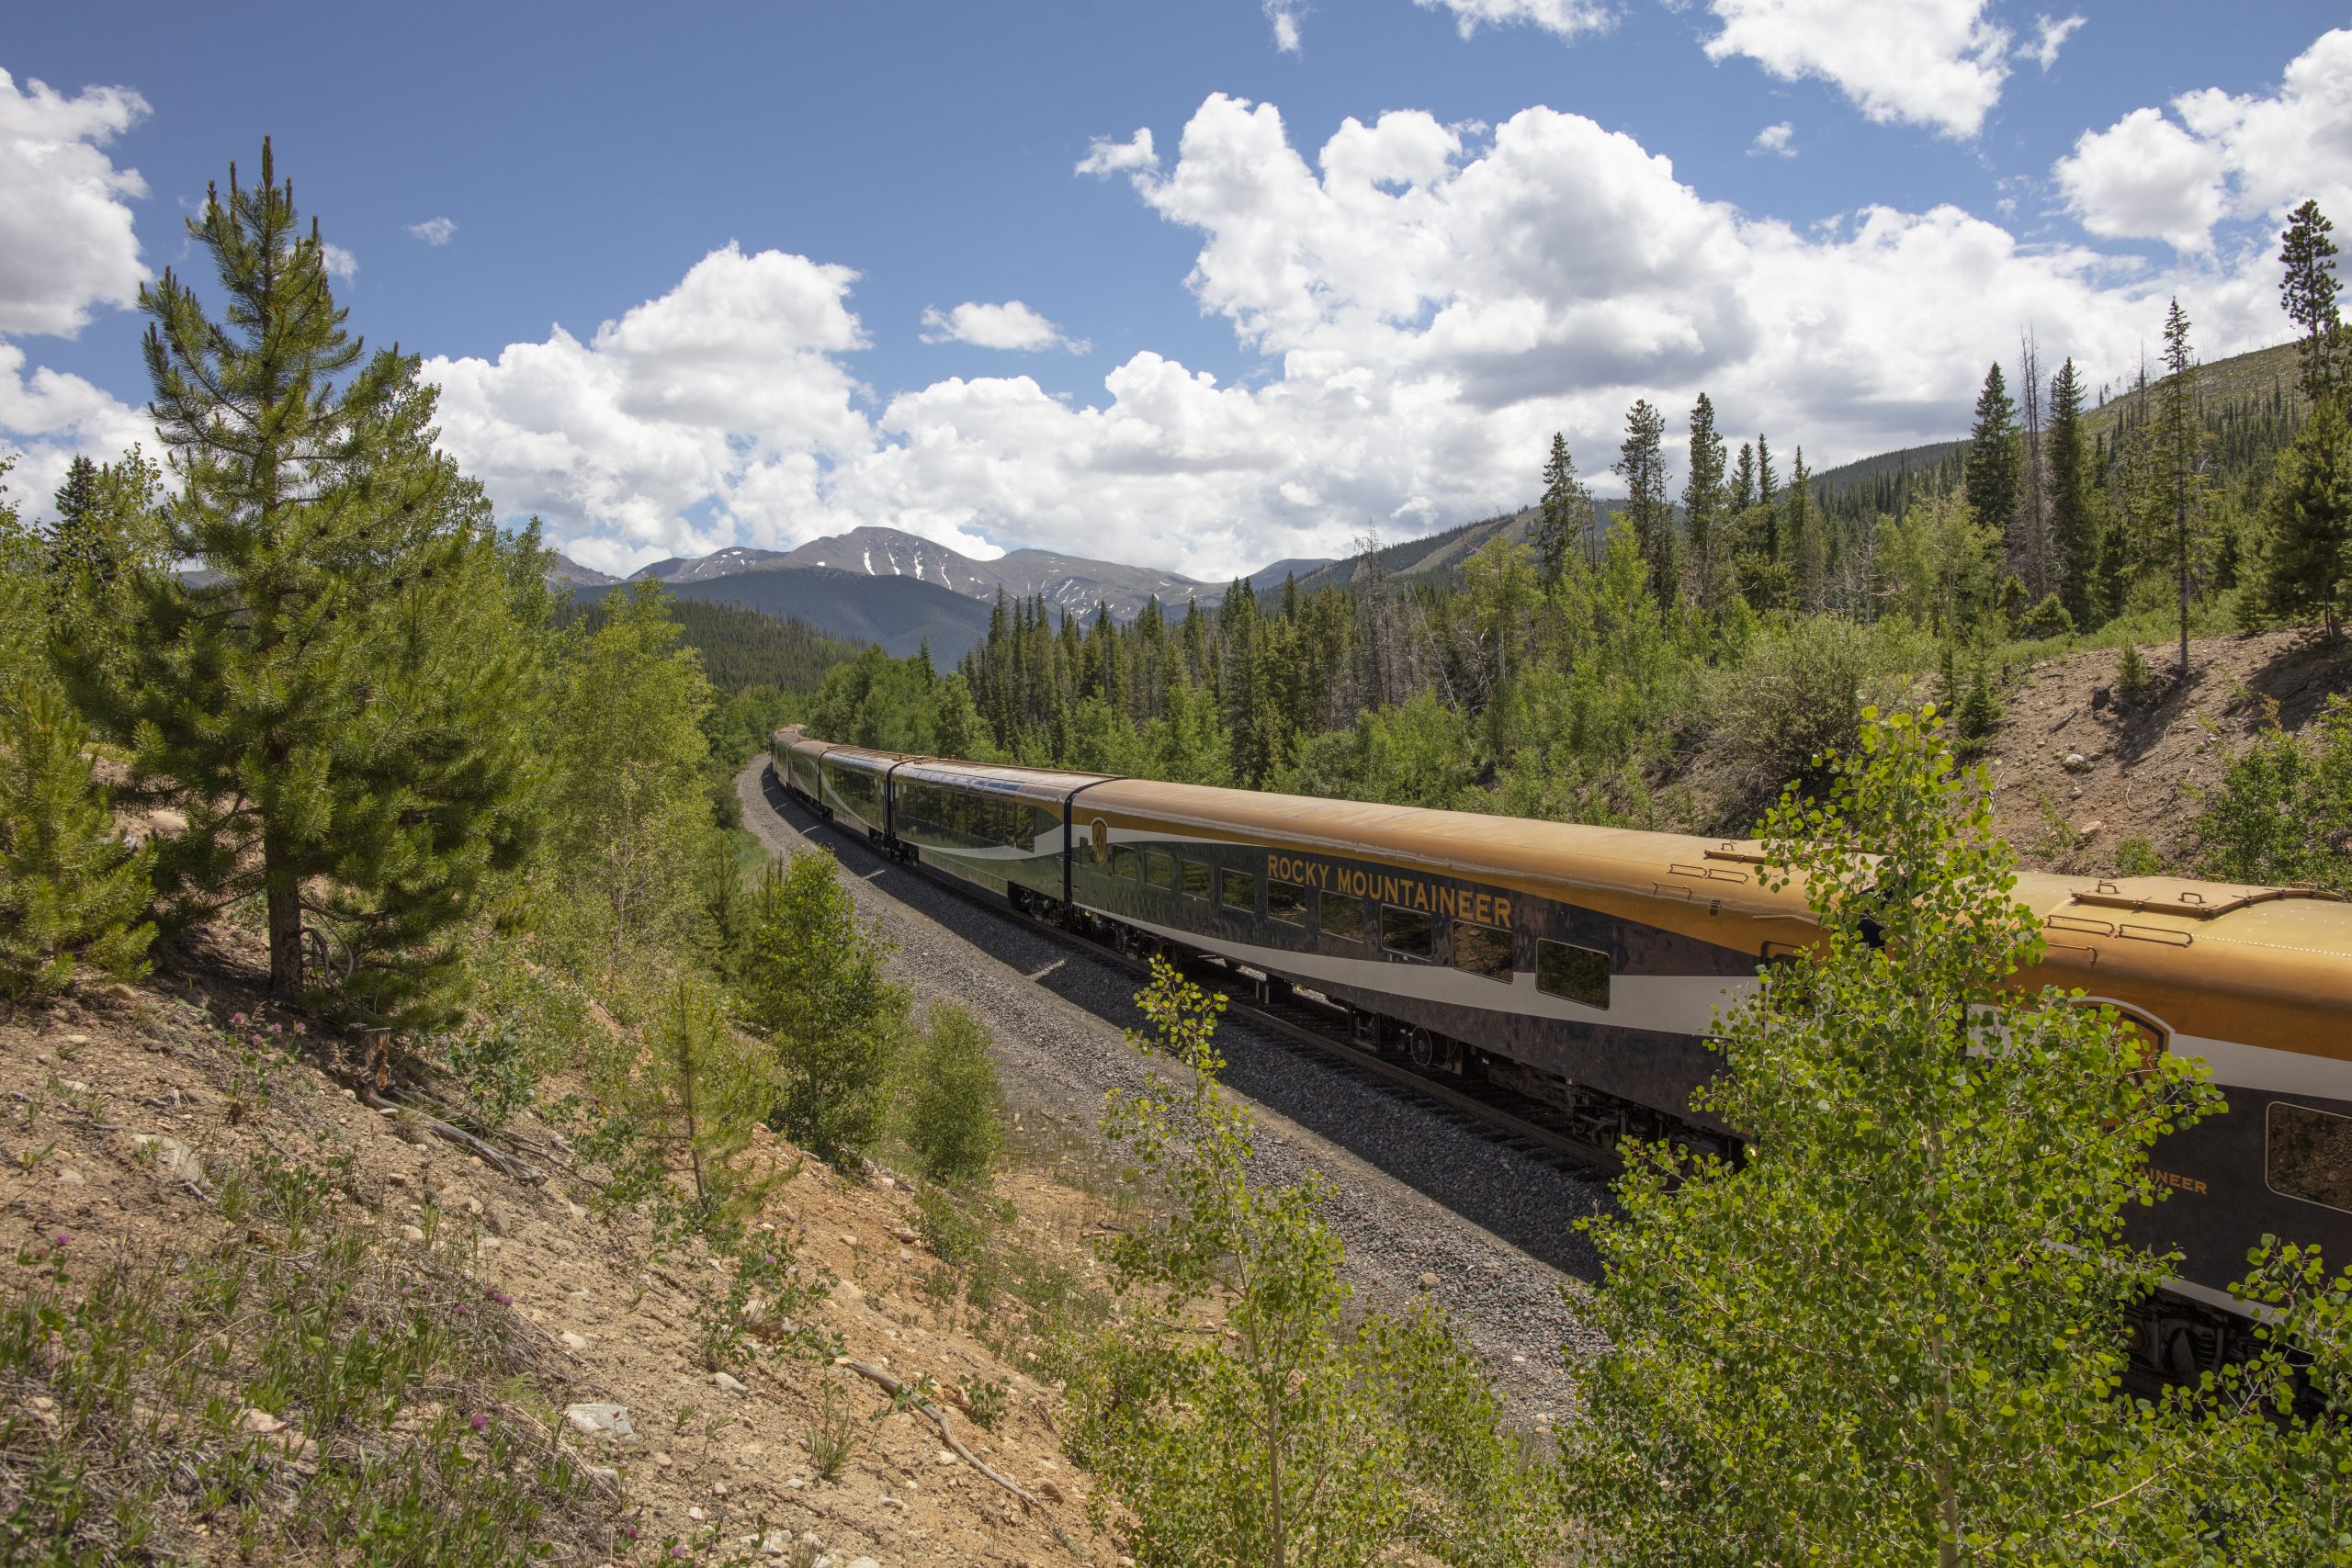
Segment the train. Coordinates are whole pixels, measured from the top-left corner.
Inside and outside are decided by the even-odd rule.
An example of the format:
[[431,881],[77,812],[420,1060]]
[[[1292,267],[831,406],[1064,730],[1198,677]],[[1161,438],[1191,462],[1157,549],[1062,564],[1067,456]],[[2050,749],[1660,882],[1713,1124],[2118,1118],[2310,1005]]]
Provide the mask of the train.
[[[1761,844],[892,753],[821,740],[797,727],[776,732],[771,759],[778,784],[807,808],[898,860],[1134,956],[1159,953],[1220,963],[1262,1003],[1303,998],[1329,1010],[1363,1050],[1398,1055],[1431,1073],[1479,1077],[1544,1103],[1596,1147],[1663,1136],[1730,1156],[1737,1132],[1690,1108],[1693,1091],[1721,1067],[1706,1042],[1716,1016],[1756,990],[1762,966],[1809,948],[1818,933],[1799,892],[1765,886]],[[2336,1260],[2352,1259],[2352,902],[2314,888],[2226,885],[2161,876],[2102,879],[2022,873],[2013,891],[2041,919],[2048,953],[2035,978],[2107,1005],[2154,1047],[2204,1058],[2229,1110],[2163,1139],[2148,1168],[2169,1201],[2133,1217],[2133,1239],[2179,1249],[2175,1277],[2133,1322],[2132,1361],[2156,1378],[2188,1379],[2246,1351],[2250,1318],[2226,1289],[2265,1235],[2317,1245]]]

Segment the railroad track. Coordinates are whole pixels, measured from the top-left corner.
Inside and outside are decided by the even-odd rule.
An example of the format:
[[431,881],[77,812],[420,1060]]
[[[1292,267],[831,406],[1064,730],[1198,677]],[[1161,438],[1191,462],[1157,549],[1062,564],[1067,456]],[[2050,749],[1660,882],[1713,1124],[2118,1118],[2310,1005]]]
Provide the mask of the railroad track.
[[[1256,999],[1258,977],[1216,956],[1187,955],[1177,965],[1188,977],[1227,998],[1229,1015],[1239,1015],[1282,1041],[1306,1047],[1346,1076],[1556,1169],[1606,1178],[1623,1168],[1613,1149],[1550,1122],[1549,1108],[1494,1085],[1421,1069],[1366,1050],[1354,1043],[1347,1017],[1336,1008],[1301,996],[1269,1002]],[[925,881],[995,915],[1008,918],[1079,953],[1114,964],[1139,976],[1149,975],[1148,961],[1004,903],[983,898],[956,879],[925,874]],[[818,825],[868,853],[876,852],[868,840],[842,830],[786,795],[771,767],[763,777],[763,794],[781,816],[788,807],[806,838],[809,825]]]

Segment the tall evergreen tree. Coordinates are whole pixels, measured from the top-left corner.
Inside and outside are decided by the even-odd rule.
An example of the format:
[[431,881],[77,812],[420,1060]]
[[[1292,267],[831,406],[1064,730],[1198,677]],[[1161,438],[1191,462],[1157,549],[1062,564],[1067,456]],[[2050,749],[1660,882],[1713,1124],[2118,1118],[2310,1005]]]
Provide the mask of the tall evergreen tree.
[[1724,563],[1717,558],[1725,505],[1726,445],[1715,427],[1713,406],[1708,395],[1700,393],[1690,415],[1688,468],[1682,498],[1694,597],[1702,607],[1713,609],[1720,602]]
[[2336,246],[2330,236],[2333,225],[2313,201],[2308,199],[2295,210],[2282,237],[2280,303],[2299,330],[2299,350],[2305,396],[2314,404],[2338,397],[2343,388],[2342,329],[2337,306],[2339,285],[2335,274]]
[[1760,432],[1755,440],[1757,496],[1758,503],[1768,506],[1771,505],[1779,499],[1779,479],[1766,437]]
[[2161,436],[2164,466],[2174,517],[2178,605],[2178,672],[2185,682],[2189,671],[2188,631],[2191,594],[2191,513],[2199,487],[2199,451],[2202,436],[2196,402],[2195,367],[2189,345],[2190,321],[2176,298],[2169,302],[2164,333],[2166,373]]
[[1626,517],[1648,570],[1652,591],[1662,605],[1675,601],[1678,576],[1671,511],[1667,497],[1663,447],[1664,420],[1658,411],[1645,400],[1637,400],[1629,412],[1625,434],[1614,471],[1625,480],[1629,492]]
[[1543,474],[1544,482],[1537,531],[1541,578],[1547,588],[1559,582],[1573,555],[1589,558],[1592,547],[1592,499],[1577,475],[1564,434],[1555,432]]
[[1826,597],[1828,569],[1827,546],[1820,516],[1812,503],[1809,475],[1800,445],[1795,450],[1792,475],[1787,492],[1786,517],[1783,528],[1793,560],[1794,576],[1802,607],[1818,611]]
[[2078,627],[2089,628],[2097,619],[2093,610],[2093,584],[2097,563],[2097,530],[2089,491],[2088,458],[2083,429],[2084,387],[2070,356],[2052,381],[2051,421],[2047,435],[2051,528],[2061,600]]
[[134,750],[133,780],[175,792],[190,824],[159,857],[184,915],[257,894],[266,908],[271,992],[290,998],[304,988],[307,941],[315,943],[364,1013],[418,1021],[456,962],[445,935],[469,914],[492,874],[520,863],[533,827],[518,721],[530,684],[488,503],[433,446],[434,390],[416,380],[417,360],[384,351],[367,356],[334,299],[316,224],[305,234],[266,141],[260,184],[212,192],[187,229],[213,265],[227,310],[218,321],[173,271],[142,292],[153,413],[180,484],[164,514],[167,556],[202,560],[213,581],[195,587],[159,569],[138,574],[136,611],[119,629],[84,627],[66,656],[83,706]]
[[2352,607],[2352,425],[2348,427],[2342,399],[2332,396],[2320,401],[2289,449],[2281,455],[2264,505],[2271,539],[2265,586],[2267,605],[2275,615],[2320,616],[2330,637],[2338,636]]
[[2020,494],[2021,456],[2015,406],[2009,396],[2000,367],[1996,361],[1989,368],[1979,395],[1965,466],[1966,496],[1978,522],[2007,533],[2016,519]]
[[1757,503],[1757,471],[1754,443],[1743,442],[1738,453],[1734,468],[1731,504],[1735,511],[1744,512]]

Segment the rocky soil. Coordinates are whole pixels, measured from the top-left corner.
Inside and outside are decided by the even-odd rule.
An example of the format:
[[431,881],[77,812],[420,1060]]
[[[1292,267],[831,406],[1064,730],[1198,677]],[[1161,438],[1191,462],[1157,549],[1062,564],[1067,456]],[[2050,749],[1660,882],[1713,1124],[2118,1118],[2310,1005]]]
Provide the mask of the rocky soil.
[[[1590,1337],[1563,1298],[1563,1285],[1593,1270],[1592,1256],[1574,1224],[1608,1201],[1601,1179],[1561,1170],[1347,1077],[1305,1049],[1229,1018],[1220,1033],[1228,1085],[1258,1110],[1262,1172],[1275,1179],[1312,1166],[1334,1184],[1330,1221],[1347,1244],[1351,1273],[1364,1300],[1392,1306],[1423,1292],[1439,1299],[1486,1360],[1515,1415],[1533,1426],[1567,1415],[1571,1403],[1561,1348]],[[746,826],[779,853],[820,847],[839,858],[859,906],[896,948],[891,972],[922,999],[955,1000],[975,1010],[994,1033],[1004,1090],[1030,1134],[1056,1129],[1077,1165],[1103,1157],[1094,1129],[1107,1089],[1138,1085],[1143,1064],[1121,1032],[1142,1021],[1132,1006],[1134,974],[1082,943],[1037,928],[884,858],[788,802],[762,762],[738,776]]]
[[2145,701],[2126,704],[2116,688],[2120,650],[2097,649],[2057,656],[2034,665],[2005,697],[2003,716],[1985,758],[1993,780],[1996,823],[2029,866],[2083,874],[2113,874],[2118,845],[2132,836],[2146,839],[2169,870],[2194,871],[2198,792],[2219,784],[2227,759],[2245,749],[2271,716],[2290,733],[2310,727],[2330,694],[2352,692],[2352,644],[2322,642],[2312,631],[2297,630],[2192,640],[2190,680],[2173,683],[2177,645],[2142,646],[2140,655],[2164,684]]
[[[258,976],[211,966],[140,987],[87,987],[0,1025],[0,1257],[62,1257],[76,1280],[114,1258],[163,1258],[235,1242],[243,1228],[223,1215],[223,1187],[261,1160],[337,1173],[336,1222],[366,1228],[383,1248],[458,1261],[481,1283],[482,1310],[512,1312],[542,1366],[550,1422],[575,1416],[562,1438],[604,1477],[596,1506],[617,1562],[675,1560],[859,1568],[1119,1562],[1116,1545],[1089,1529],[1083,1509],[1091,1483],[1064,1455],[1052,1419],[1056,1390],[992,1352],[960,1312],[922,1289],[936,1263],[918,1238],[907,1190],[896,1180],[853,1184],[810,1160],[775,1189],[763,1218],[780,1245],[839,1276],[827,1313],[853,1358],[958,1393],[987,1383],[1005,1389],[1005,1412],[992,1430],[952,1416],[958,1438],[1041,1501],[1029,1508],[943,1448],[936,1428],[843,1369],[784,1359],[746,1361],[720,1379],[698,1359],[697,1316],[712,1296],[692,1255],[650,1252],[642,1223],[592,1216],[590,1186],[559,1135],[528,1121],[503,1139],[544,1168],[545,1180],[515,1180],[407,1118],[382,1114],[312,1066],[254,1052],[234,1017],[257,1007]],[[1112,1207],[1067,1183],[1016,1169],[1001,1180],[1026,1248],[1081,1279],[1097,1269],[1088,1242]],[[860,1444],[836,1482],[819,1476],[809,1443],[828,1383]],[[165,1535],[202,1561],[212,1523],[196,1514],[167,1521]],[[630,1436],[591,1435],[599,1405],[623,1406]],[[746,1157],[793,1169],[796,1152],[763,1137]],[[17,1457],[0,1441],[0,1483]],[[559,1561],[587,1561],[569,1545]]]

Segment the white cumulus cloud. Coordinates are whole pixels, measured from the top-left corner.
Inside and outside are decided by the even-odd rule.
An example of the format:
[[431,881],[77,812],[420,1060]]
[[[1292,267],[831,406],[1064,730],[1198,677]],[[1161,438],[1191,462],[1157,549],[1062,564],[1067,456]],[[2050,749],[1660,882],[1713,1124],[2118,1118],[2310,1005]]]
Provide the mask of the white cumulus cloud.
[[455,220],[446,216],[436,216],[417,223],[407,225],[406,231],[429,245],[441,246],[447,244],[457,232],[458,225]]
[[2011,34],[1986,17],[1987,0],[1710,0],[1723,28],[1704,45],[1711,59],[1745,56],[1784,81],[1811,76],[1835,85],[1872,121],[1911,121],[1959,139],[1975,136],[2006,82]]
[[116,168],[104,148],[148,114],[148,106],[137,93],[119,87],[90,87],[69,98],[36,79],[19,89],[6,71],[0,71],[0,333],[74,334],[90,320],[93,307],[130,305],[145,277],[128,200],[146,196],[148,186],[135,169]]
[[1301,51],[1300,21],[1302,8],[1296,0],[1262,0],[1262,9],[1272,29],[1275,45],[1279,51],[1295,54]]
[[1020,351],[1036,351],[1058,347],[1079,355],[1091,351],[1091,343],[1068,337],[1055,323],[1018,299],[997,303],[965,302],[944,313],[934,307],[924,310],[922,341],[929,344],[959,343],[978,347]]
[[1763,128],[1754,138],[1749,150],[1751,155],[1772,155],[1793,157],[1797,152],[1792,145],[1793,127],[1792,122],[1783,121]]
[[322,242],[322,255],[324,267],[329,276],[348,281],[356,276],[359,267],[356,255],[350,250],[329,242]]
[[155,441],[151,422],[84,378],[33,365],[25,348],[8,339],[28,334],[74,336],[99,310],[130,306],[145,276],[129,203],[148,194],[138,171],[115,165],[106,148],[150,112],[140,95],[123,87],[88,87],[70,97],[36,80],[19,86],[0,70],[0,446],[19,460],[7,483],[28,516],[41,515],[72,456],[112,458],[135,441]]
[[1126,141],[1121,141],[1106,137],[1097,137],[1091,141],[1088,153],[1075,164],[1075,173],[1105,175],[1158,168],[1158,161],[1153,136],[1148,128],[1139,128]]
[[1480,26],[1531,25],[1566,39],[1607,28],[1615,18],[1604,0],[1416,0],[1423,9],[1446,9],[1454,15],[1458,30],[1464,39],[1472,36]]
[[2086,18],[2077,14],[2055,20],[2045,15],[2037,17],[2035,41],[2020,51],[2024,57],[2033,59],[2045,73],[2052,69],[2065,42],[2086,23]]
[[865,335],[849,303],[854,273],[778,253],[713,252],[671,290],[579,340],[561,329],[492,357],[435,361],[445,442],[512,517],[537,511],[575,558],[611,571],[729,543],[786,545],[867,523],[901,527],[978,553],[1017,543],[1148,562],[1216,581],[1283,557],[1340,553],[1368,526],[1400,536],[1532,495],[1552,431],[1564,431],[1586,472],[1604,469],[1637,395],[1679,415],[1703,389],[1730,429],[1765,432],[1818,466],[1962,430],[1985,363],[2012,354],[2020,324],[2037,324],[2049,356],[2071,355],[2095,385],[2130,367],[2177,288],[2199,321],[2199,352],[2216,357],[2281,333],[2267,262],[2168,274],[2078,248],[2022,244],[2005,228],[1956,209],[1865,208],[1804,230],[1706,197],[1632,138],[1577,115],[1530,107],[1487,132],[1409,110],[1344,122],[1318,146],[1296,144],[1275,107],[1216,95],[1200,105],[1165,164],[1147,136],[1101,142],[1080,168],[1121,175],[1152,212],[1199,237],[1187,286],[1264,368],[1232,384],[1148,350],[1107,371],[1094,398],[1065,400],[1027,376],[955,378],[873,400],[844,367]]
[[2287,66],[2277,92],[2237,96],[2212,87],[2186,93],[2172,100],[2172,117],[2154,107],[2137,108],[2104,130],[2086,132],[2052,171],[2069,209],[2089,231],[2109,237],[2159,239],[2188,254],[2210,251],[2213,226],[2226,220],[2278,220],[2306,197],[2339,217],[2352,216],[2352,29],[2335,29],[2322,36]]

